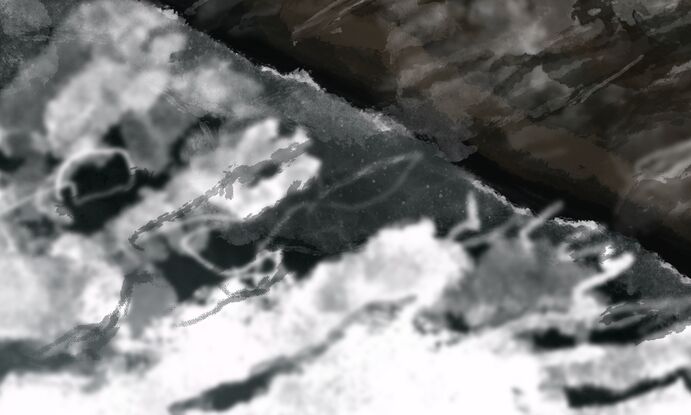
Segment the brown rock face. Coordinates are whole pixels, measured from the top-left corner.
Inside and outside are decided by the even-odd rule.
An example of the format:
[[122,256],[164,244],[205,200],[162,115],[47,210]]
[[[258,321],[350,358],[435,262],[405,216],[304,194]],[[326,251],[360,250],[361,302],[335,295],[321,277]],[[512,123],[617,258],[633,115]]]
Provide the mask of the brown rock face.
[[572,3],[547,0],[432,1],[414,0],[320,0],[206,1],[171,0],[164,2],[176,8],[189,22],[255,58],[271,64],[287,60],[311,70],[319,80],[337,81],[337,92],[364,105],[373,105],[392,115],[421,136],[436,142],[449,160],[461,161],[476,149],[479,158],[531,186],[546,188],[598,207],[630,233],[683,242],[691,241],[691,218],[686,207],[691,201],[687,168],[691,163],[691,147],[687,139],[691,48],[685,40],[691,33],[691,2],[647,0],[578,0]]

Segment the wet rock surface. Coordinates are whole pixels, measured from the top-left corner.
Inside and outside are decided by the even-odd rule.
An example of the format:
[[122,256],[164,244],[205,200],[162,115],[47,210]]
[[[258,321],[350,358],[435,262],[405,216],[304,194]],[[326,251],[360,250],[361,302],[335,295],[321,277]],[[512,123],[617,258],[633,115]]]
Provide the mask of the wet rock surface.
[[[404,124],[422,139],[434,141],[449,160],[458,161],[515,199],[537,204],[544,193],[572,199],[571,214],[590,219],[594,213],[624,233],[637,238],[653,249],[665,250],[667,258],[687,271],[685,257],[691,238],[688,204],[687,69],[691,51],[688,47],[689,1],[617,0],[556,2],[547,0],[483,1],[366,1],[290,0],[193,2],[180,0],[159,2],[173,7],[192,25],[231,45],[256,61],[287,68],[308,68],[326,88],[363,107],[375,106]],[[461,162],[476,149],[477,154]]]
[[[381,112],[359,110],[345,100],[322,90],[304,71],[285,74],[254,64],[185,24],[174,13],[134,1],[73,2],[63,18],[49,13],[51,38],[24,59],[0,93],[0,147],[5,161],[1,174],[0,279],[0,413],[70,412],[75,413],[363,413],[424,411],[450,414],[466,407],[489,413],[674,413],[688,406],[689,343],[687,325],[691,287],[687,278],[638,243],[595,222],[560,219],[560,203],[547,203],[535,212],[515,206],[473,174],[441,158],[438,145],[419,140],[412,131]],[[5,30],[5,36],[16,37],[45,28],[30,20],[25,31]]]

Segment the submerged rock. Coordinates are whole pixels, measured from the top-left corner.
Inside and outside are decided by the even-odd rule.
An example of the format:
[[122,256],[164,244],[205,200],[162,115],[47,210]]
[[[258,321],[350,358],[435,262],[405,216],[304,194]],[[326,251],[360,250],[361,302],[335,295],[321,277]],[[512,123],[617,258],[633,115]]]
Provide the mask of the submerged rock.
[[[302,71],[286,75],[251,62],[189,27],[173,14],[138,1],[103,1],[77,3],[65,20],[54,20],[53,36],[0,92],[0,149],[15,163],[0,172],[0,266],[0,323],[0,413],[39,413],[47,408],[76,413],[142,414],[214,410],[235,413],[372,413],[426,407],[430,396],[440,414],[463,406],[486,405],[490,412],[575,413],[604,402],[582,398],[593,387],[611,398],[601,413],[614,413],[637,399],[661,411],[689,399],[675,386],[689,367],[685,327],[690,317],[688,279],[638,243],[594,222],[560,220],[558,202],[535,212],[515,206],[473,174],[439,157],[439,150],[384,113],[361,110],[325,91]],[[639,396],[639,384],[662,398]],[[401,2],[395,12],[405,16],[411,4]]]
[[[467,165],[514,197],[536,201],[535,193],[547,193],[574,199],[573,210],[586,219],[595,212],[620,230],[662,250],[679,266],[685,266],[685,253],[691,246],[691,222],[689,200],[688,89],[691,49],[685,41],[691,28],[689,1],[658,1],[584,0],[557,2],[547,0],[435,1],[397,0],[347,1],[314,0],[216,1],[200,2],[176,0],[159,2],[174,7],[186,21],[258,61],[282,67],[308,68],[327,88],[362,106],[372,106],[397,119],[423,139],[434,141],[449,159]],[[462,162],[475,149],[478,153]]]

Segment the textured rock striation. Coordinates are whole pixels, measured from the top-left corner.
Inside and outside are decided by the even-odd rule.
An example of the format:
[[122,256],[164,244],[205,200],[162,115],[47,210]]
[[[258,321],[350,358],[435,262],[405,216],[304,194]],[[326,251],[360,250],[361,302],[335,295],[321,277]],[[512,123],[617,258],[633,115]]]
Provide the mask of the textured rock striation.
[[[535,212],[515,206],[471,173],[440,158],[438,146],[419,140],[408,128],[382,113],[360,110],[324,90],[302,71],[285,74],[255,64],[186,25],[177,15],[139,1],[69,2],[61,18],[49,11],[61,2],[27,2],[26,8],[44,6],[49,20],[16,21],[4,34],[16,38],[49,28],[50,38],[24,57],[0,92],[0,148],[4,159],[0,179],[0,413],[66,412],[91,414],[242,413],[374,413],[425,409],[437,413],[457,413],[460,407],[496,413],[568,414],[673,413],[688,407],[690,293],[689,279],[633,240],[592,221],[575,222],[559,218],[560,204],[547,204]],[[15,10],[2,6],[3,19],[13,19]]]
[[461,161],[476,149],[479,154],[462,162],[518,199],[533,200],[546,193],[573,199],[572,207],[583,205],[584,212],[574,214],[586,217],[594,212],[623,231],[663,250],[678,265],[683,267],[691,236],[689,209],[688,90],[691,49],[688,45],[691,4],[685,0],[586,0],[555,2],[547,0],[433,1],[405,0],[322,0],[204,1],[171,0],[161,2],[173,7],[193,26],[202,29],[256,60],[281,67],[305,67],[333,91],[362,106],[373,106],[398,120],[423,139],[434,141],[451,161]]

